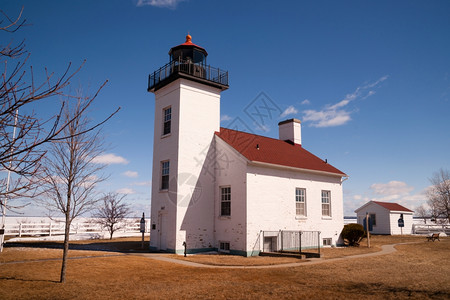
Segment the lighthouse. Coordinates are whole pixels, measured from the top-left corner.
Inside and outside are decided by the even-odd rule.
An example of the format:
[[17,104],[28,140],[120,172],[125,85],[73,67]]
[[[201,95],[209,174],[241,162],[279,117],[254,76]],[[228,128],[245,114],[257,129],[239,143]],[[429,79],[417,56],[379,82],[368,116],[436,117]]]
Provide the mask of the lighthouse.
[[205,249],[214,248],[214,196],[214,174],[208,171],[215,150],[214,141],[215,132],[220,131],[220,93],[228,88],[228,72],[207,64],[208,51],[192,42],[192,37],[188,34],[184,43],[169,49],[169,62],[149,75],[148,91],[155,95],[155,102],[151,214],[151,234],[150,249],[155,250],[182,253],[186,245],[188,249]]

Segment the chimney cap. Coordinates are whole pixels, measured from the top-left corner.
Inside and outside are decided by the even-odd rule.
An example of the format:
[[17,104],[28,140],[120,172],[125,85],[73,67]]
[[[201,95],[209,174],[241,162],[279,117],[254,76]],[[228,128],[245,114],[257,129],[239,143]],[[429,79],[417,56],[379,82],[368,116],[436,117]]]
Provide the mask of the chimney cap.
[[285,124],[295,122],[293,123],[297,123],[301,124],[301,121],[297,119],[293,118],[294,119],[290,119],[283,121],[279,122],[278,124],[279,126]]

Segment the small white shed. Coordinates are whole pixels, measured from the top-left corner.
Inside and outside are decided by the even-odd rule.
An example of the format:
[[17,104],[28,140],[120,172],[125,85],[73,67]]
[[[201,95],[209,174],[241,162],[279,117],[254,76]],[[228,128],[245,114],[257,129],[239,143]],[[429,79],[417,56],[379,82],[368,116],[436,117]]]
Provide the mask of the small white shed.
[[[370,201],[354,211],[357,213],[357,222],[364,226],[363,222],[367,212],[368,213],[373,224],[372,234],[386,234],[391,235],[410,234],[412,233],[413,217],[413,211],[403,206],[396,203],[375,201]],[[403,215],[404,226],[403,231],[398,222],[402,215]]]

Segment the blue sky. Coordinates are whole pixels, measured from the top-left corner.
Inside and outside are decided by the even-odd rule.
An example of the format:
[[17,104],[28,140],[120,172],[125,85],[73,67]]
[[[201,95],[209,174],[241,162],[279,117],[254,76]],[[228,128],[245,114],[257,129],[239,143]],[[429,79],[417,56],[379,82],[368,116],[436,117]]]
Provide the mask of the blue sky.
[[[428,178],[440,168],[450,169],[450,119],[450,1],[289,1],[131,0],[31,1],[3,0],[1,6],[5,13],[14,16],[24,5],[24,15],[29,25],[12,36],[17,42],[25,37],[27,49],[31,52],[30,63],[38,76],[43,76],[45,67],[60,75],[71,61],[77,67],[86,58],[86,64],[72,83],[74,89],[82,86],[85,92],[92,93],[106,80],[110,81],[100,94],[90,114],[94,120],[100,120],[120,106],[122,111],[104,126],[105,140],[112,146],[104,158],[110,178],[100,187],[101,191],[116,191],[128,194],[127,199],[137,216],[150,210],[154,100],[154,96],[146,91],[148,74],[168,62],[168,50],[183,42],[188,31],[192,36],[193,42],[207,49],[209,64],[229,71],[230,89],[222,93],[221,110],[222,126],[226,127],[239,119],[255,133],[278,138],[278,121],[294,117],[302,120],[302,141],[305,148],[351,176],[344,184],[344,213],[349,215],[368,200],[394,201],[413,209],[427,200],[424,193],[429,184]],[[265,119],[263,123],[253,121],[245,111],[263,92],[275,106],[277,114]],[[55,109],[55,99],[36,108],[38,113],[46,114]],[[23,211],[28,215],[41,214],[37,206],[29,206]],[[10,36],[2,35],[2,41],[9,41]]]

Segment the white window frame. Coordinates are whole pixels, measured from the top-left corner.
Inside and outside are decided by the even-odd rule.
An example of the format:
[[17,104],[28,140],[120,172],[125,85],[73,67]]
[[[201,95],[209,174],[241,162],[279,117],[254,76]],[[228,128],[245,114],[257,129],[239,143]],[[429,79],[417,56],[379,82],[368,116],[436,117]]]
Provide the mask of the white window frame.
[[221,252],[229,253],[230,251],[230,242],[228,241],[219,241],[219,246],[218,251]]
[[[322,217],[331,217],[331,191],[327,190],[322,190],[321,193],[321,199]],[[325,212],[328,211],[328,213]]]
[[322,245],[325,246],[332,246],[332,238],[323,238],[322,241]]
[[[296,188],[295,193],[296,214],[297,217],[305,217],[307,216],[306,195],[306,189],[304,188]],[[303,209],[303,214],[302,212]]]
[[[164,161],[161,161],[161,165],[160,188],[161,191],[167,191],[169,188],[170,169],[170,161],[168,160]],[[164,183],[167,182],[167,186],[164,186]]]
[[[221,186],[220,189],[220,216],[227,217],[231,217],[231,186]],[[223,205],[225,204],[228,203],[229,205],[229,214],[224,214],[224,209]]]
[[[166,136],[171,134],[171,119],[172,111],[171,106],[169,106],[164,108],[163,107],[162,118],[162,136]],[[166,124],[166,123],[170,124],[167,126],[169,127],[168,132],[165,132]]]

